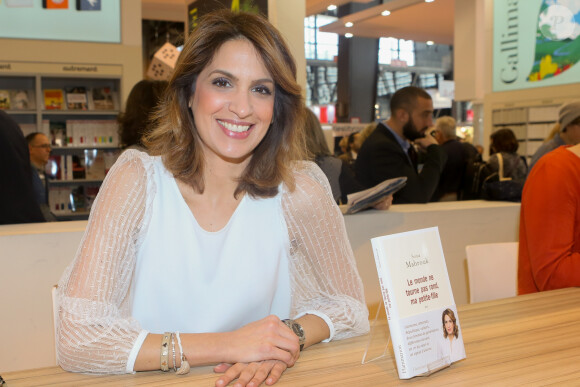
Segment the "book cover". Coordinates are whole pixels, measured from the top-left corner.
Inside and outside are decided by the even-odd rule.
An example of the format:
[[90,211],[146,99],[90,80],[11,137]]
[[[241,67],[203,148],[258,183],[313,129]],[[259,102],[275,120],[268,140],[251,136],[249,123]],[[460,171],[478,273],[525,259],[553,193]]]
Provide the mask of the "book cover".
[[11,105],[10,92],[9,90],[0,90],[0,109],[4,110],[8,110],[11,109]]
[[115,110],[116,104],[116,96],[114,91],[109,87],[96,87],[91,90],[92,105],[92,109],[97,110]]
[[64,108],[64,97],[63,90],[59,89],[45,89],[43,91],[45,110],[60,110]]
[[66,96],[67,108],[71,110],[88,110],[88,105],[87,92],[85,87],[73,87],[66,89]]
[[76,9],[80,11],[100,11],[101,9],[101,0],[76,0]]
[[66,146],[68,141],[67,137],[66,128],[66,122],[54,121],[49,121],[49,127],[50,137],[52,145],[59,147]]
[[11,104],[11,108],[17,110],[28,110],[35,109],[36,105],[35,103],[34,92],[33,90],[26,90],[18,89],[16,90],[11,90],[10,92]]
[[453,296],[440,239],[438,227],[424,229],[384,236],[371,239],[375,261],[386,312],[399,378],[407,379],[420,375],[427,375],[466,357],[464,347],[460,322]]
[[48,9],[68,9],[69,5],[67,0],[42,0],[43,8]]
[[407,178],[404,176],[386,180],[379,184],[366,190],[353,193],[347,196],[347,204],[344,213],[347,214],[352,214],[373,206],[382,200],[387,196],[393,194],[402,188],[406,184]]

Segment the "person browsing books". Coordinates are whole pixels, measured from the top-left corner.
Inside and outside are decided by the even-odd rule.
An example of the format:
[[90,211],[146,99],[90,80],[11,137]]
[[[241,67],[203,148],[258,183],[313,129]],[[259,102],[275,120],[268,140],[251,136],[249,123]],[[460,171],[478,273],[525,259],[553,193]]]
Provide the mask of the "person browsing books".
[[296,79],[296,65],[280,33],[263,17],[253,14],[220,10],[201,17],[185,43],[156,118],[157,125],[145,142],[150,154],[133,150],[124,152],[108,174],[93,205],[86,230],[75,259],[65,271],[58,287],[57,359],[65,370],[80,372],[117,373],[152,370],[187,372],[189,366],[213,364],[220,375],[215,385],[275,384],[286,368],[294,365],[303,349],[322,341],[342,339],[369,332],[369,323],[362,285],[341,213],[335,203],[328,182],[316,164],[303,161],[303,100]]
[[[429,135],[425,136],[426,130],[432,126],[433,104],[430,95],[422,89],[410,86],[398,90],[390,100],[391,116],[387,121],[379,123],[377,127],[361,146],[355,164],[355,174],[357,178],[365,188],[372,187],[385,180],[402,176],[407,177],[406,186],[394,194],[393,203],[425,203],[429,201],[436,188],[446,160],[446,155],[433,136]],[[422,169],[418,170],[418,156],[415,146],[424,153]]]
[[444,310],[442,316],[443,334],[438,343],[438,354],[437,358],[442,359],[447,358],[449,362],[453,362],[466,358],[464,346],[461,336],[460,338],[459,328],[456,322],[455,313],[449,308]]

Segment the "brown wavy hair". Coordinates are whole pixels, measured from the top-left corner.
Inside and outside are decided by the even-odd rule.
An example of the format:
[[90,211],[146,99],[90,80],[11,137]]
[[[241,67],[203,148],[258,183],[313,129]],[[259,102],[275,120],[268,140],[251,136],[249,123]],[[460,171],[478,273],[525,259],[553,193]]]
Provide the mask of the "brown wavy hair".
[[454,314],[453,310],[449,309],[444,310],[443,315],[442,313],[443,332],[444,338],[447,338],[448,336],[447,332],[445,328],[445,316],[448,315],[452,321],[454,325],[453,335],[457,338],[458,338],[458,327],[456,322],[456,318]]
[[292,191],[295,185],[291,161],[304,159],[304,137],[303,133],[304,107],[300,87],[296,81],[296,67],[295,62],[281,34],[263,16],[242,12],[231,12],[225,8],[203,16],[187,40],[177,61],[175,69],[164,97],[164,101],[156,117],[158,126],[143,140],[151,155],[161,155],[166,168],[178,179],[190,185],[201,194],[204,190],[203,172],[204,164],[201,142],[189,104],[191,98],[194,93],[198,75],[212,60],[218,49],[227,41],[244,38],[253,45],[275,83],[275,93],[273,121],[261,143],[256,147],[249,163],[240,177],[234,196],[245,192],[255,197],[272,197],[278,193],[278,187],[282,182]]

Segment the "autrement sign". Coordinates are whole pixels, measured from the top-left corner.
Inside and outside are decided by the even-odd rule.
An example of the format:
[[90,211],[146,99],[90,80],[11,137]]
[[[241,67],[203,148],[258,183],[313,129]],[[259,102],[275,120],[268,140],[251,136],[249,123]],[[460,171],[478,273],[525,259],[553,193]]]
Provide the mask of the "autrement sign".
[[580,81],[580,9],[580,0],[494,0],[493,39],[493,92],[575,83]]

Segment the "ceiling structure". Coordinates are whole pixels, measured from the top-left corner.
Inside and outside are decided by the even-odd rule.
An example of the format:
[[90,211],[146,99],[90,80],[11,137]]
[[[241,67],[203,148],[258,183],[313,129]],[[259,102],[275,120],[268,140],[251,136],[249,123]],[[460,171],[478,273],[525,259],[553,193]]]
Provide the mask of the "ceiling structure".
[[[456,0],[435,0],[428,3],[423,0],[390,0],[383,4],[368,8],[341,18],[337,21],[321,28],[321,31],[342,34],[351,33],[355,36],[376,38],[383,37],[392,37],[423,42],[432,41],[437,44],[453,45],[454,17],[454,5]],[[143,19],[168,20],[176,20],[185,21],[187,14],[187,5],[195,0],[142,0]],[[365,4],[372,0],[305,0],[306,17],[312,15],[324,12],[329,5],[340,6],[351,2]],[[388,17],[380,14],[385,10],[392,12]],[[350,21],[355,24],[351,27],[345,27],[345,23]],[[181,15],[180,19],[175,19],[175,14]]]
[[[429,3],[422,0],[392,0],[383,4],[377,5],[341,18],[335,22],[319,28],[321,31],[342,34],[351,33],[355,36],[372,38],[387,37],[426,42],[431,41],[437,44],[453,45],[453,41],[455,0],[435,0]],[[352,1],[346,0],[306,0],[306,10],[307,15],[320,12],[330,5],[341,5]],[[391,15],[382,17],[381,12],[389,10]],[[354,23],[352,27],[345,27],[346,22]],[[368,3],[370,0],[358,0],[359,3]]]

